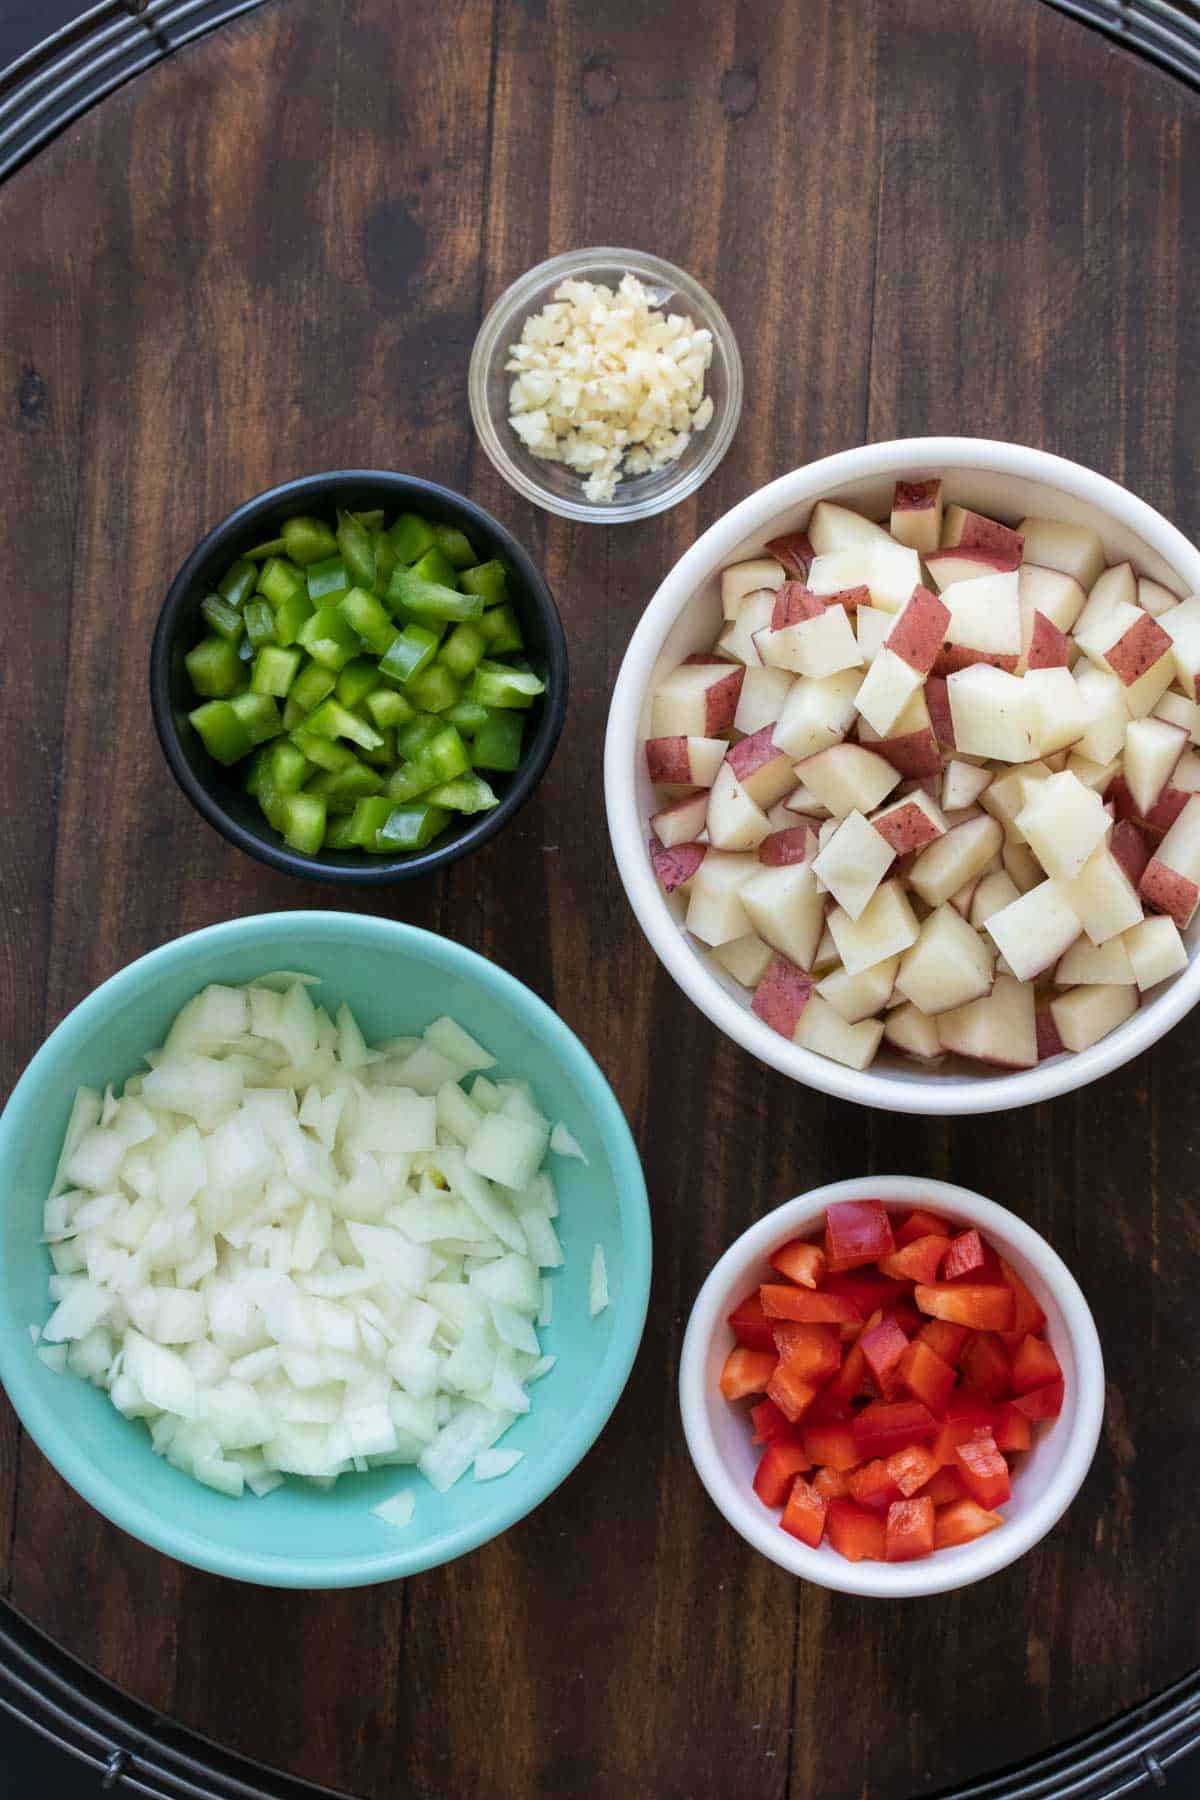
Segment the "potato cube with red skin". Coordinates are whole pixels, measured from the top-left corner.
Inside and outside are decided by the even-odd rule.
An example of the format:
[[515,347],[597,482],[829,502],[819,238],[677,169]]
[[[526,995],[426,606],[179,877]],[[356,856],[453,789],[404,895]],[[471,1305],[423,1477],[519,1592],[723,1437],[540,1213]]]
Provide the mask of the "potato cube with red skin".
[[759,1463],[753,1482],[754,1490],[766,1506],[775,1507],[783,1505],[795,1477],[812,1467],[800,1444],[779,1440],[768,1444]]
[[994,1435],[998,1450],[1009,1456],[1029,1449],[1032,1441],[1032,1422],[1010,1402],[1004,1402],[997,1407]]
[[740,1345],[752,1349],[774,1351],[773,1321],[768,1319],[764,1311],[759,1290],[755,1289],[743,1299],[728,1317],[728,1323]]
[[951,1233],[951,1228],[947,1222],[923,1208],[915,1208],[894,1232],[896,1247],[902,1247],[922,1237],[930,1235],[938,1235],[948,1238]]
[[862,1457],[854,1432],[849,1423],[833,1421],[817,1423],[806,1422],[802,1429],[802,1443],[813,1464],[843,1472],[847,1472],[857,1466]]
[[989,1435],[959,1445],[956,1452],[959,1473],[969,1496],[987,1510],[993,1510],[1010,1498],[1011,1488],[1010,1474],[1006,1460],[997,1447],[993,1436]]
[[783,629],[813,615],[811,602],[817,602],[819,608],[823,609],[823,603],[818,596],[813,596],[801,581],[789,580],[776,593],[769,628],[773,631]]
[[845,1322],[861,1323],[862,1312],[853,1300],[832,1292],[807,1290],[798,1286],[766,1283],[759,1290],[764,1312],[768,1319],[790,1320],[802,1323],[839,1325]]
[[813,1475],[811,1484],[816,1492],[827,1502],[832,1499],[849,1497],[848,1476],[843,1472],[832,1467],[826,1466],[816,1470]]
[[692,879],[707,853],[707,846],[696,843],[686,843],[667,848],[653,837],[648,845],[653,869],[660,885],[665,893],[670,894]]
[[929,1497],[937,1508],[951,1504],[966,1497],[961,1481],[955,1469],[947,1466],[939,1467],[932,1478],[921,1491],[923,1495]]
[[774,1327],[774,1346],[781,1363],[787,1366],[791,1373],[818,1384],[837,1373],[842,1361],[841,1344],[837,1325],[780,1320]]
[[921,1342],[925,1343],[945,1362],[953,1368],[957,1368],[963,1348],[971,1333],[967,1326],[938,1318],[933,1318],[923,1325],[918,1335]]
[[1032,1421],[1054,1418],[1061,1412],[1064,1398],[1064,1381],[1060,1379],[1044,1387],[1019,1396],[1013,1402],[1014,1407]]
[[942,1282],[934,1284],[918,1284],[914,1290],[914,1302],[923,1313],[977,1330],[1005,1331],[1010,1329],[1015,1310],[1015,1301],[1012,1289],[1005,1285]]
[[1020,532],[977,512],[958,505],[953,505],[946,509],[940,546],[947,549],[974,550],[989,552],[1008,561],[1010,567],[1016,568],[1022,561],[1024,538]]
[[939,546],[943,519],[940,478],[912,482],[899,481],[895,483],[890,520],[890,533],[898,542],[922,555],[936,551]]
[[773,725],[768,724],[730,747],[725,760],[742,788],[756,804],[765,809],[783,799],[795,787],[794,764],[773,742]]
[[934,1547],[935,1527],[935,1510],[932,1500],[925,1498],[907,1498],[893,1502],[888,1509],[885,1533],[885,1558],[890,1563],[920,1559],[932,1553]]
[[872,816],[870,822],[897,856],[920,850],[945,835],[948,827],[940,806],[922,790],[916,790],[890,803]]
[[885,1207],[879,1199],[835,1203],[826,1208],[826,1251],[831,1272],[849,1269],[891,1254],[895,1247],[890,1221]]
[[720,1381],[721,1392],[727,1400],[736,1400],[748,1395],[765,1393],[776,1366],[777,1358],[773,1351],[752,1350],[739,1346],[729,1353],[723,1366]]
[[826,1533],[829,1544],[849,1561],[873,1560],[882,1561],[885,1557],[885,1521],[884,1516],[859,1505],[852,1500],[833,1499],[827,1504]]
[[705,659],[698,662],[686,661],[664,680],[656,691],[652,705],[652,735],[656,737],[677,735],[717,737],[732,727],[745,671],[743,666]]
[[853,1433],[859,1448],[860,1457],[883,1457],[910,1444],[931,1441],[938,1432],[938,1423],[923,1402],[911,1401],[872,1401],[853,1419]]
[[1035,1027],[1038,1061],[1047,1060],[1065,1052],[1065,1047],[1052,1014],[1048,1007],[1039,1007],[1035,1013]]
[[909,1346],[909,1339],[893,1317],[881,1317],[879,1322],[864,1329],[857,1342],[862,1351],[871,1374],[881,1393],[887,1396],[896,1384],[896,1369]]
[[936,1509],[934,1536],[934,1549],[948,1548],[970,1542],[1003,1524],[1003,1516],[997,1512],[987,1510],[971,1498],[964,1498]]
[[752,1011],[774,1030],[791,1040],[814,991],[814,983],[808,974],[786,958],[776,953],[754,992]]
[[773,867],[789,866],[813,859],[816,847],[816,835],[810,827],[803,825],[772,831],[759,844],[757,850],[758,859],[764,866]]
[[651,781],[660,784],[705,787],[710,786],[721,763],[729,749],[726,739],[676,735],[647,739],[645,746],[648,773]]
[[826,1502],[822,1495],[799,1474],[794,1481],[780,1522],[782,1529],[813,1549],[818,1547],[824,1534],[826,1513]]
[[1142,898],[1156,911],[1168,914],[1182,932],[1188,927],[1200,900],[1200,799],[1193,795],[1170,828],[1142,875],[1138,890]]
[[1130,687],[1164,657],[1172,653],[1172,639],[1151,615],[1143,612],[1104,652],[1104,659],[1121,680],[1123,686]]
[[765,552],[776,559],[791,579],[802,581],[807,577],[808,570],[816,553],[805,531],[794,531],[769,541],[765,546]]
[[1027,1334],[1013,1355],[1011,1376],[1013,1393],[1019,1396],[1047,1386],[1062,1378],[1062,1371],[1055,1353],[1051,1346],[1039,1337]]
[[954,1387],[956,1377],[954,1368],[937,1353],[927,1342],[918,1339],[911,1342],[896,1367],[896,1375],[899,1382],[915,1399],[923,1403],[935,1417],[943,1413]]
[[880,1259],[879,1265],[881,1272],[893,1278],[920,1283],[936,1282],[944,1256],[949,1247],[950,1240],[944,1235],[930,1234],[904,1244],[890,1256]]
[[655,840],[669,850],[683,844],[694,844],[707,826],[707,795],[703,792],[682,796],[653,814],[650,821],[655,836],[651,843],[652,858]]
[[975,1393],[992,1402],[1006,1398],[1013,1388],[1013,1373],[1007,1352],[1000,1337],[995,1332],[976,1332],[970,1339],[964,1349],[960,1365],[962,1386],[967,1392]]
[[750,1409],[753,1431],[752,1443],[765,1444],[779,1440],[799,1442],[799,1434],[797,1429],[771,1400],[764,1398]]
[[1071,641],[1068,635],[1048,619],[1044,613],[1037,611],[1034,615],[1032,633],[1026,661],[1026,670],[1034,670],[1069,666],[1071,653]]
[[913,1445],[891,1454],[886,1460],[887,1471],[903,1498],[909,1498],[925,1488],[939,1473],[939,1466],[930,1449],[924,1445]]
[[1151,856],[1150,846],[1142,829],[1131,819],[1118,819],[1113,829],[1109,846],[1111,853],[1135,887],[1139,883]]
[[918,584],[885,640],[884,646],[920,675],[925,677],[934,669],[952,615],[944,602],[926,588]]
[[772,1267],[797,1284],[810,1288],[818,1288],[825,1275],[827,1266],[824,1252],[818,1245],[794,1238],[773,1253],[769,1260]]
[[847,1476],[849,1495],[857,1504],[878,1512],[886,1512],[891,1503],[900,1497],[899,1487],[890,1474],[886,1463],[882,1460],[875,1460],[861,1464]]
[[951,1242],[943,1259],[941,1274],[942,1280],[948,1281],[982,1268],[985,1261],[982,1241],[978,1230],[971,1228],[957,1235]]

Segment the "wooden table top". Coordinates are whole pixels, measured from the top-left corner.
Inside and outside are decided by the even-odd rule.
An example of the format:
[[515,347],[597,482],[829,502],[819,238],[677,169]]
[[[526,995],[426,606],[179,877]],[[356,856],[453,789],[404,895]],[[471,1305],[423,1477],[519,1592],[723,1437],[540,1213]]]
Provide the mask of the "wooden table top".
[[[1028,1112],[955,1122],[870,1114],[791,1084],[725,1042],[661,972],[629,913],[607,847],[599,766],[607,699],[627,638],[657,581],[702,527],[768,478],[865,439],[937,432],[1005,437],[1073,456],[1123,481],[1193,535],[1200,531],[1199,96],[1033,0],[698,0],[652,10],[641,0],[274,1],[125,86],[54,142],[0,190],[0,425],[5,481],[0,966],[5,1089],[51,1027],[102,978],[152,946],[211,921],[331,898],[246,860],[199,820],[170,779],[153,736],[145,691],[149,634],[169,578],[199,535],[242,498],[293,475],[342,465],[404,468],[470,492],[508,523],[546,569],[567,625],[574,672],[569,727],[540,794],[501,841],[432,882],[345,900],[448,933],[495,959],[552,1002],[609,1073],[643,1148],[656,1228],[654,1293],[640,1359],[613,1421],[583,1465],[535,1515],[477,1554],[405,1584],[314,1596],[243,1588],[179,1567],[124,1536],[74,1497],[0,1410],[0,1593],[107,1677],[234,1749],[372,1800],[476,1791],[498,1800],[554,1795],[895,1800],[989,1772],[1107,1719],[1200,1662],[1192,1571],[1200,1554],[1200,1429],[1194,1395],[1200,1243],[1190,1108],[1200,1074],[1200,1018],[1095,1088]],[[1065,1256],[1093,1303],[1109,1363],[1107,1427],[1091,1477],[1066,1519],[1035,1552],[979,1589],[890,1607],[797,1583],[742,1545],[707,1500],[686,1456],[674,1388],[690,1300],[717,1254],[750,1220],[795,1191],[867,1169],[926,1173],[978,1187],[1027,1216]],[[618,530],[572,526],[527,507],[496,478],[471,435],[464,378],[481,312],[508,281],[549,253],[588,243],[638,244],[690,268],[728,310],[746,359],[747,403],[734,449],[703,492],[665,517]]]

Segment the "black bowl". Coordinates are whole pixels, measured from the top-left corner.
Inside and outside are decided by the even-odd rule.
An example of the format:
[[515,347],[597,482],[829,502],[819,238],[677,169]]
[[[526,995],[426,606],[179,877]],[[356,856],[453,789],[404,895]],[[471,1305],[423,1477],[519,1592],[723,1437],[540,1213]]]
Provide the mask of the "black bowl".
[[[151,706],[158,736],[173,774],[198,811],[233,844],[269,865],[300,877],[352,884],[388,884],[441,869],[493,838],[524,803],[546,770],[565,721],[569,680],[565,637],[551,591],[529,556],[501,524],[467,498],[421,479],[384,471],[341,470],[301,478],[274,488],[241,505],[203,539],[183,565],[168,591],[154,636],[150,669]],[[501,803],[482,816],[465,818],[424,851],[391,857],[328,850],[314,857],[292,850],[265,820],[253,797],[244,793],[238,767],[223,768],[208,753],[187,716],[197,704],[183,659],[204,633],[199,606],[238,555],[276,534],[286,519],[299,512],[331,517],[336,507],[355,510],[381,507],[390,514],[411,510],[463,529],[483,559],[500,558],[510,570],[511,600],[519,616],[530,659],[547,685],[527,716],[531,730],[515,773],[491,777]]]

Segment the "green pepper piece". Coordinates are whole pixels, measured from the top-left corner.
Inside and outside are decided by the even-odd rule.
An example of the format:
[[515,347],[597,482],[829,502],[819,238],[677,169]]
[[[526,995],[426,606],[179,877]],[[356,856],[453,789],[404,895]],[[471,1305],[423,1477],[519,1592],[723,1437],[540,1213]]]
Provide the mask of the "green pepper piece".
[[494,661],[484,660],[478,666],[472,679],[469,697],[490,708],[527,710],[532,704],[534,698],[545,691],[545,684],[531,671],[523,671]]
[[461,688],[459,683],[444,665],[436,663],[410,679],[406,685],[407,694],[417,707],[429,713],[439,713],[455,703],[461,696]]
[[310,663],[298,674],[289,695],[305,713],[310,712],[336,690],[337,674],[317,663]]
[[458,589],[458,581],[457,572],[454,565],[441,549],[436,546],[427,552],[410,568],[412,576],[423,581],[446,587],[453,591]]
[[336,538],[347,575],[352,586],[372,589],[376,578],[374,553],[370,532],[353,514],[339,511]]
[[249,731],[228,700],[214,698],[187,715],[210,755],[218,762],[227,766],[241,759],[253,748],[253,741]]
[[254,562],[260,563],[274,556],[281,556],[285,550],[285,539],[281,536],[259,544],[245,552],[246,559]]
[[472,760],[477,768],[506,773],[512,772],[519,766],[524,720],[521,711],[505,710],[488,711],[486,721],[478,730],[473,741]]
[[378,844],[389,849],[414,850],[426,847],[449,823],[450,814],[441,808],[422,803],[412,805],[402,805],[394,808],[378,835]]
[[393,810],[392,802],[385,797],[375,796],[360,799],[356,805],[352,817],[352,832],[351,843],[366,850],[375,850],[379,831],[385,823]]
[[391,688],[378,687],[364,697],[363,704],[376,727],[382,731],[407,723],[413,718],[415,710],[405,696]]
[[238,610],[254,591],[258,575],[258,569],[254,563],[245,557],[240,557],[230,567],[218,585],[218,594]]
[[282,832],[284,823],[283,807],[286,796],[281,795],[265,780],[258,792],[257,797],[260,809],[269,824],[277,831]]
[[288,844],[302,852],[315,855],[321,848],[326,830],[327,810],[325,800],[308,792],[287,794],[281,806],[283,836]]
[[458,584],[465,591],[480,595],[483,599],[486,608],[502,603],[507,598],[505,565],[501,561],[494,559],[461,571]]
[[363,587],[355,586],[343,597],[338,608],[369,650],[378,657],[384,657],[397,636],[397,630],[389,614],[381,602]]
[[498,798],[488,783],[480,776],[472,772],[448,781],[429,791],[424,797],[425,803],[465,814],[470,814],[489,810],[498,804]]
[[318,609],[300,628],[298,640],[314,661],[329,669],[340,671],[357,653],[360,647],[359,639],[349,622],[335,605]]
[[477,563],[477,558],[469,540],[461,530],[454,526],[435,522],[434,527],[436,547],[454,568],[459,570],[468,568]]
[[478,628],[486,643],[489,656],[494,657],[523,649],[523,640],[517,615],[511,605],[504,604],[488,609],[478,623]]
[[196,694],[205,698],[226,698],[236,693],[243,682],[243,670],[236,646],[225,638],[213,636],[204,638],[184,659],[192,686]]
[[325,701],[308,716],[305,729],[315,736],[331,739],[344,737],[366,749],[378,749],[383,741],[382,737],[372,726],[340,704],[336,699],[330,698]]
[[306,572],[308,597],[316,606],[336,604],[348,590],[351,585],[343,559],[339,554],[310,565]]
[[385,516],[383,509],[370,509],[351,512],[350,516],[372,534],[382,528]]
[[379,673],[401,683],[406,683],[431,664],[439,647],[440,635],[421,626],[410,624],[397,634],[378,664]]
[[405,802],[425,793],[441,783],[442,777],[423,751],[395,769],[386,781],[385,792],[395,802]]
[[389,581],[398,560],[390,539],[384,531],[379,530],[373,533],[372,542],[376,570],[373,591],[381,596],[386,594]]
[[447,726],[431,738],[421,753],[421,759],[427,761],[441,782],[449,781],[471,769],[471,758],[459,733],[453,726]]
[[286,521],[282,528],[282,536],[287,555],[292,561],[305,567],[333,556],[337,550],[336,537],[326,524],[319,520],[305,516],[297,516]]
[[436,534],[432,525],[417,515],[409,513],[400,515],[393,524],[388,535],[395,555],[400,563],[407,565],[413,563],[436,544]]
[[435,716],[418,713],[409,723],[398,728],[396,732],[396,745],[398,757],[409,758],[417,756],[428,742],[442,729],[443,721]]
[[348,707],[357,708],[373,690],[380,686],[378,664],[360,656],[347,663],[338,676],[335,691],[337,699]]
[[288,647],[298,640],[300,631],[304,624],[313,614],[314,610],[306,592],[302,590],[281,602],[275,612],[275,638],[281,647]]
[[237,651],[239,658],[242,662],[251,662],[255,653],[254,648],[247,636],[243,636],[238,642]]
[[362,760],[374,767],[389,771],[395,766],[396,761],[394,732],[386,729],[382,734],[383,741],[378,749],[372,750],[363,749],[361,753]]
[[408,569],[397,568],[390,579],[387,596],[390,605],[399,605],[407,611],[425,618],[455,622],[480,618],[484,610],[482,596],[463,593],[444,585],[424,580]]
[[473,737],[486,722],[490,715],[488,709],[469,699],[461,698],[439,716],[444,723],[454,725],[464,736]]
[[210,630],[219,637],[235,644],[243,636],[244,622],[240,613],[231,605],[217,594],[213,593],[206,596],[201,604],[201,614]]
[[255,652],[264,645],[273,643],[275,639],[275,623],[274,616],[268,603],[260,598],[248,602],[243,611],[248,641]]
[[280,557],[273,556],[264,563],[258,573],[257,589],[275,609],[297,593],[307,594],[307,585],[304,573],[292,563]]
[[484,655],[487,645],[480,625],[464,623],[453,627],[441,649],[438,659],[459,679],[464,679],[471,674]]
[[257,753],[264,759],[262,765],[264,782],[280,795],[299,791],[313,772],[310,762],[294,744],[278,738],[266,749]]
[[308,762],[327,772],[336,772],[357,762],[356,754],[345,745],[334,740],[323,738],[301,728],[291,730],[291,742],[302,754]]
[[253,745],[278,736],[282,729],[282,721],[276,701],[273,697],[256,693],[246,692],[233,697],[228,703],[249,733]]
[[324,771],[310,780],[306,791],[322,795],[333,810],[352,811],[355,804],[363,797],[380,794],[384,785],[383,779],[377,771],[356,760],[351,765],[337,771]]
[[251,692],[286,698],[300,666],[301,651],[293,649],[286,649],[273,645],[266,645],[257,653],[251,679]]
[[260,747],[253,752],[247,762],[243,786],[246,793],[253,796],[257,794],[264,782],[266,765],[265,760],[270,753],[268,747]]
[[324,843],[324,849],[331,851],[338,851],[358,848],[353,833],[353,814],[347,814],[340,816],[327,816],[327,822]]

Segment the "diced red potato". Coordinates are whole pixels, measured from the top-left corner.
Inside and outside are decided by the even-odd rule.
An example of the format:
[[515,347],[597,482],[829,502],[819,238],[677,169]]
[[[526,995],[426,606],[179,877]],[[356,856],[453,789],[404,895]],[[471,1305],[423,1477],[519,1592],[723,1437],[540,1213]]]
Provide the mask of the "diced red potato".
[[682,736],[715,737],[732,728],[745,670],[722,662],[684,663],[664,680],[656,691],[652,708],[653,732],[655,736]]
[[952,618],[949,607],[923,586],[918,585],[896,621],[885,642],[885,647],[923,677],[932,671]]
[[717,641],[716,647],[723,659],[735,661],[749,668],[761,668],[762,661],[756,642],[757,634],[768,628],[774,611],[775,597],[773,590],[767,589],[747,595],[741,600],[735,617],[727,623]]
[[812,979],[807,973],[776,953],[756,988],[751,1009],[772,1029],[791,1041],[814,991]]
[[650,821],[659,844],[670,850],[678,845],[694,843],[706,829],[708,806],[708,795],[702,792],[682,797],[651,816]]
[[761,866],[753,854],[734,854],[710,851],[698,868],[692,880],[685,923],[688,930],[704,944],[715,948],[752,932],[752,924],[740,900],[740,891]]
[[646,743],[647,768],[651,781],[658,784],[704,787],[710,786],[729,748],[725,739],[677,735],[669,737],[648,739]]
[[1032,631],[1027,650],[1025,666],[1027,670],[1033,670],[1069,666],[1071,651],[1071,641],[1067,633],[1051,622],[1043,612],[1037,610],[1033,616]]
[[1138,890],[1141,896],[1154,911],[1168,914],[1182,932],[1190,924],[1200,901],[1200,798],[1191,798],[1165,836],[1142,874]]
[[790,672],[766,667],[761,664],[746,667],[734,721],[734,729],[742,734],[751,735],[764,726],[776,723],[781,717],[795,681]]
[[1061,571],[1072,576],[1087,592],[1093,587],[1105,565],[1104,549],[1099,536],[1092,528],[1042,517],[1026,517],[1016,527],[1023,539],[1023,557],[1026,562]]
[[1008,553],[976,548],[949,548],[938,550],[925,558],[925,565],[939,593],[943,593],[961,581],[1014,572],[1016,566]]
[[652,837],[649,847],[652,864],[657,878],[665,893],[670,894],[683,887],[692,879],[707,853],[707,846],[695,843],[685,843],[668,847]]
[[772,831],[758,846],[759,861],[768,866],[783,866],[812,859],[816,851],[816,834],[810,826],[800,825]]
[[747,560],[727,567],[722,573],[721,582],[722,611],[727,619],[736,617],[739,605],[746,595],[765,589],[778,589],[785,577],[785,571],[781,563],[770,555]]
[[761,808],[766,809],[792,791],[795,785],[794,763],[774,742],[772,725],[767,725],[729,747],[725,762],[746,794]]
[[943,505],[940,478],[911,482],[899,481],[895,483],[890,521],[891,535],[896,541],[925,555],[937,549],[941,540]]
[[1160,624],[1170,641],[1173,669],[1186,697],[1194,702],[1200,698],[1200,598],[1194,596],[1169,609],[1162,610],[1158,616]]
[[775,952],[752,931],[743,936],[714,947],[711,952],[714,960],[744,987],[753,990],[762,978]]
[[952,505],[946,509],[941,539],[941,547],[984,551],[1007,558],[1014,569],[1021,563],[1025,541],[1020,533],[993,519],[958,505]]
[[780,563],[790,579],[803,580],[816,553],[806,532],[796,531],[769,541],[765,546],[766,552]]
[[946,834],[947,828],[943,811],[925,791],[918,789],[872,814],[871,823],[898,856],[922,849]]

